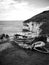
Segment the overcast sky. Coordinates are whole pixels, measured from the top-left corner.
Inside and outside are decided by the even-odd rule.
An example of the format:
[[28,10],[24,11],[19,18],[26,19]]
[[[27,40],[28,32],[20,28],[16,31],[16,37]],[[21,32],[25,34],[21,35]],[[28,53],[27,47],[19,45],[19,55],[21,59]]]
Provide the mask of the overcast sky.
[[41,12],[45,10],[49,10],[49,0],[0,0],[0,20],[25,20]]

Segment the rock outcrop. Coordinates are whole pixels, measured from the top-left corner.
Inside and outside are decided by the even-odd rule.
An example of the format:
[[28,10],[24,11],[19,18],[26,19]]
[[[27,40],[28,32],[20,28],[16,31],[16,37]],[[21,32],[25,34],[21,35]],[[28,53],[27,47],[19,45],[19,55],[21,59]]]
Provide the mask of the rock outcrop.
[[[43,11],[43,12],[27,20],[26,20],[23,22],[24,26],[27,26],[31,21],[32,23],[36,22],[37,24],[44,23],[40,26],[40,30],[42,30],[40,34],[41,35],[46,35],[44,34],[49,35],[49,10],[45,11]],[[33,27],[33,24],[32,25]],[[35,27],[36,27],[36,26],[35,25]],[[27,24],[27,25],[26,25],[26,24]]]

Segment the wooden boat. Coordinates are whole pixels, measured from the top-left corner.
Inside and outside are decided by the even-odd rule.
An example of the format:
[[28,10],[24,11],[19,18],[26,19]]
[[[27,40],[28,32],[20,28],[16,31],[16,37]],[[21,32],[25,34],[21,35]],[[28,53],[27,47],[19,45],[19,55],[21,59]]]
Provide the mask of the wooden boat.
[[33,38],[27,38],[27,36],[21,35],[16,35],[18,36],[14,36],[14,40],[17,42],[29,43],[30,43],[35,39]]
[[33,49],[36,51],[43,53],[44,53],[47,54],[45,53],[49,54],[49,50],[45,47],[34,47]]
[[[34,50],[41,53],[48,54],[49,54],[49,50],[45,47],[44,46],[42,47],[32,47],[32,45],[26,46],[25,47],[25,43],[23,46],[23,42],[19,44],[19,42],[15,41],[13,42],[17,43],[17,45],[23,48],[28,49],[30,48],[30,50]],[[27,45],[27,44],[26,43],[26,45]]]
[[[28,46],[28,48],[27,47],[25,47],[25,43],[26,45],[30,45],[30,49],[33,49],[39,52],[41,52],[41,53],[48,53],[49,54],[49,50],[45,47],[45,45],[36,47],[34,46],[34,43],[38,42],[38,41],[41,41],[44,42],[46,44],[46,40],[47,40],[46,36],[39,36],[39,37],[35,37],[35,38],[27,38],[27,36],[19,35],[17,39],[16,37],[14,38],[15,43],[16,43],[21,46],[22,48],[26,48],[27,49],[29,48],[29,46]],[[22,46],[21,43],[22,43]],[[24,47],[23,44],[24,44]],[[19,37],[20,36],[20,38]],[[20,43],[20,44],[19,43]],[[33,46],[32,46],[33,45]]]

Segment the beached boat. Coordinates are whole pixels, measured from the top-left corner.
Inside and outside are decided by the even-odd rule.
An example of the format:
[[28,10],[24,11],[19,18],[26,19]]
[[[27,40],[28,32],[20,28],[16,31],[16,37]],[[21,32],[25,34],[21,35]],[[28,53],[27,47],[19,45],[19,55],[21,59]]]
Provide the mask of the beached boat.
[[47,38],[48,37],[44,36],[40,35],[42,36],[28,38],[27,36],[21,35],[15,35],[14,38],[15,43],[19,45],[20,47],[28,49],[29,48],[32,50],[33,49],[39,52],[45,53],[49,53],[49,51],[45,46],[47,42]]
[[45,53],[49,54],[49,49],[48,49],[45,47],[34,47],[33,49],[36,51],[43,53]]
[[22,35],[17,35],[17,33],[14,37],[14,40],[19,43],[20,42],[24,42],[22,43],[26,44],[24,43],[29,44],[35,39],[31,37],[31,38],[26,37],[28,36]]

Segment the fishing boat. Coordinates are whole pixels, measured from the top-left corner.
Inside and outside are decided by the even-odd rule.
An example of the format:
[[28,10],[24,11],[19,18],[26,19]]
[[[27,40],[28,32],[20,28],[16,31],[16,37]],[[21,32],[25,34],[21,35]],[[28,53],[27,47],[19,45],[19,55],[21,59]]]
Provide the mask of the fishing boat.
[[31,44],[31,42],[35,39],[31,37],[32,38],[29,38],[25,35],[16,34],[14,37],[14,41],[19,42],[17,43],[22,42],[25,44],[26,43],[27,44]]
[[47,37],[44,35],[45,36],[41,35],[37,37],[33,37],[29,38],[28,37],[24,35],[19,35],[21,34],[17,35],[17,33],[14,37],[14,42],[16,43],[23,48],[27,48],[26,49],[30,48],[32,50],[33,49],[39,52],[44,53],[49,53],[49,51],[45,46],[47,42]]
[[49,54],[49,50],[45,47],[34,47],[34,50],[42,53],[46,53]]

